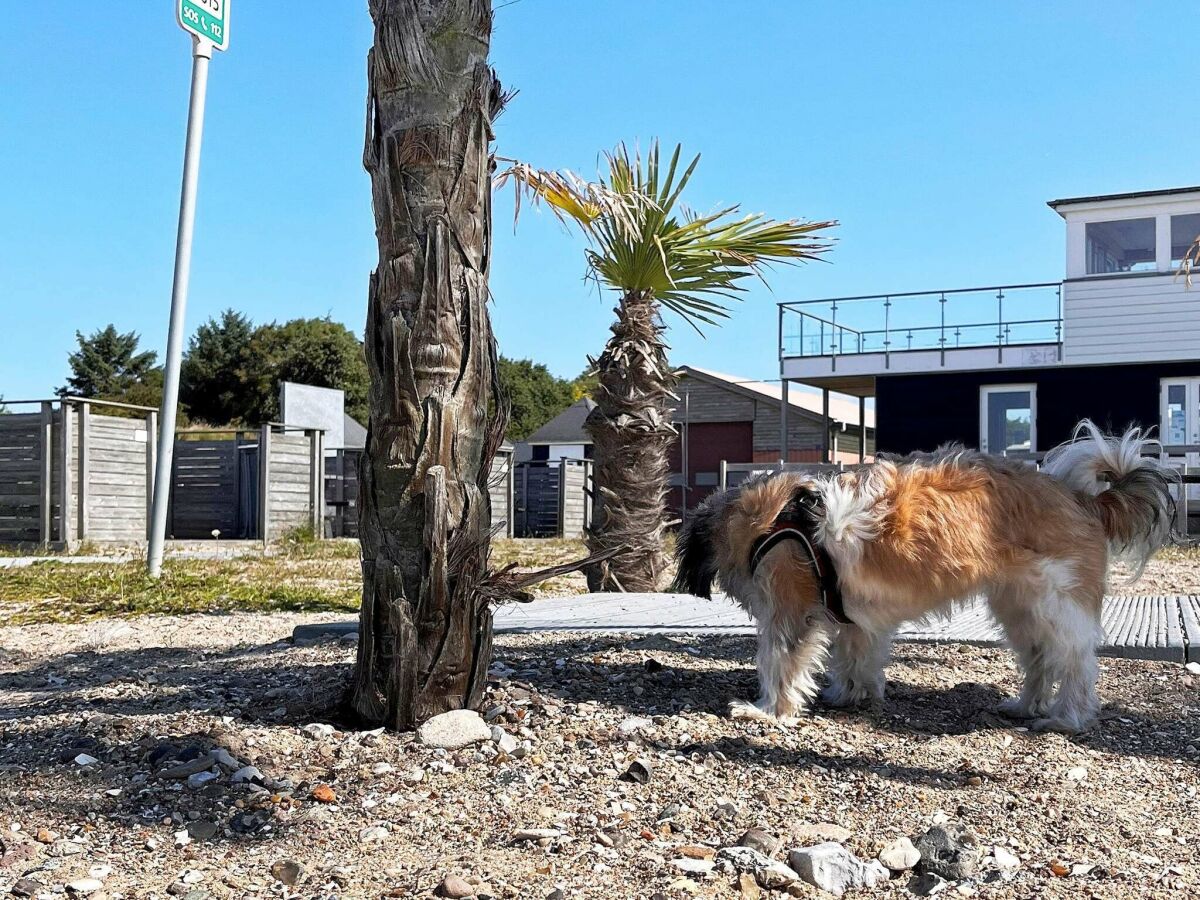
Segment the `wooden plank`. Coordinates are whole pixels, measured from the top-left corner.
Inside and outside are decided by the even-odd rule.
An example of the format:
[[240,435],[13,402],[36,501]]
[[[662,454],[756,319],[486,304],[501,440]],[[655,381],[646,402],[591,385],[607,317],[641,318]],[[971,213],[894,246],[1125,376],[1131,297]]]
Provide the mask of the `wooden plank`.
[[53,420],[51,403],[43,402],[41,408],[41,420],[39,440],[39,447],[41,467],[40,480],[40,506],[39,539],[43,545],[48,545],[52,535],[52,475],[53,471],[52,444]]

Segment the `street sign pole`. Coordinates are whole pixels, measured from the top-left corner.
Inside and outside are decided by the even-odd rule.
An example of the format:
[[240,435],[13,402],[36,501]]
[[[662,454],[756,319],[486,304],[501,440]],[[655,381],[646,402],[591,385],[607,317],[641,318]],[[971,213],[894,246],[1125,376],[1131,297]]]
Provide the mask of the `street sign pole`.
[[[165,362],[163,402],[160,413],[148,553],[148,571],[153,579],[161,575],[170,491],[185,316],[190,274],[193,234],[209,64],[214,48],[223,49],[227,46],[228,0],[176,0],[180,25],[193,36],[193,64],[174,270],[168,338]],[[198,4],[205,9],[202,14],[196,12]]]

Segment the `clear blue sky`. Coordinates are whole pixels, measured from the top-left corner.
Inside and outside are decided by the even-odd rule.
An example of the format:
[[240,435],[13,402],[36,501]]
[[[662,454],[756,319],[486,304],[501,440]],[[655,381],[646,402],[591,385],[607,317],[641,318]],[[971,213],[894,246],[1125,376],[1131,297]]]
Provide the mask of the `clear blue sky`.
[[[1184,2],[824,3],[681,0],[520,0],[497,11],[492,58],[504,84],[521,91],[496,125],[498,153],[592,175],[601,149],[658,136],[704,154],[689,199],[701,211],[734,201],[772,216],[839,219],[838,244],[826,263],[775,271],[771,291],[756,285],[728,325],[702,340],[672,321],[673,360],[755,377],[773,377],[776,300],[1057,279],[1063,268],[1062,221],[1043,204],[1050,198],[1200,183],[1200,127],[1193,112],[1195,6]],[[174,25],[170,0],[98,4],[113,20],[86,22],[80,0],[41,0],[8,9],[0,72],[0,392],[10,398],[44,396],[63,382],[74,334],[113,322],[161,353],[165,340],[190,62],[188,39]],[[188,328],[230,306],[259,321],[328,314],[361,332],[368,274],[377,259],[367,177],[361,167],[366,53],[372,33],[365,0],[297,0],[286,5],[235,0],[231,50],[213,61]],[[524,217],[515,235],[507,195],[497,201],[493,320],[503,353],[543,361],[558,375],[574,376],[603,344],[613,302],[583,283],[582,243],[543,214]]]

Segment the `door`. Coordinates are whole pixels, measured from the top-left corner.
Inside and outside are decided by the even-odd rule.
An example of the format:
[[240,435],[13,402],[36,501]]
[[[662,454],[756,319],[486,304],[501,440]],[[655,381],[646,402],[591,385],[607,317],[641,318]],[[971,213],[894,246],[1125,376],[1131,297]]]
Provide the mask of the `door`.
[[[1162,379],[1160,394],[1160,438],[1165,448],[1188,448],[1166,453],[1168,460],[1177,464],[1200,468],[1200,377]],[[1188,485],[1188,501],[1200,501],[1200,485]]]
[[983,452],[998,455],[1023,455],[1036,452],[1036,385],[1029,384],[991,385],[980,387],[980,448]]

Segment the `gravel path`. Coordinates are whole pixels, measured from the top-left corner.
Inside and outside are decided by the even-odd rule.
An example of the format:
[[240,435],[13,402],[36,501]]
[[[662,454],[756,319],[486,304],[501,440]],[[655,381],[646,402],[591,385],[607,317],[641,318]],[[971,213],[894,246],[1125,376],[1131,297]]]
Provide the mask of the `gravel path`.
[[[743,839],[787,863],[789,850],[832,838],[865,861],[902,836],[917,838],[936,825],[967,827],[962,863],[974,861],[974,871],[944,886],[943,897],[1184,897],[1200,892],[1195,824],[1200,814],[1200,677],[1175,664],[1102,659],[1103,718],[1093,731],[1075,738],[1028,733],[992,713],[999,700],[1017,687],[1017,673],[1005,651],[958,646],[901,646],[889,670],[889,701],[880,711],[816,714],[790,729],[727,719],[724,704],[754,692],[753,641],[739,636],[537,634],[500,636],[484,711],[497,737],[454,751],[425,746],[414,736],[342,730],[335,710],[353,661],[353,646],[340,640],[299,648],[285,639],[296,624],[340,617],[278,614],[146,618],[75,626],[0,628],[0,891],[91,897],[406,897],[458,891],[505,898],[748,897],[765,890],[739,869],[747,855],[723,849]],[[856,895],[906,898],[923,884],[904,872]],[[831,896],[798,881],[786,889],[792,896]]]

